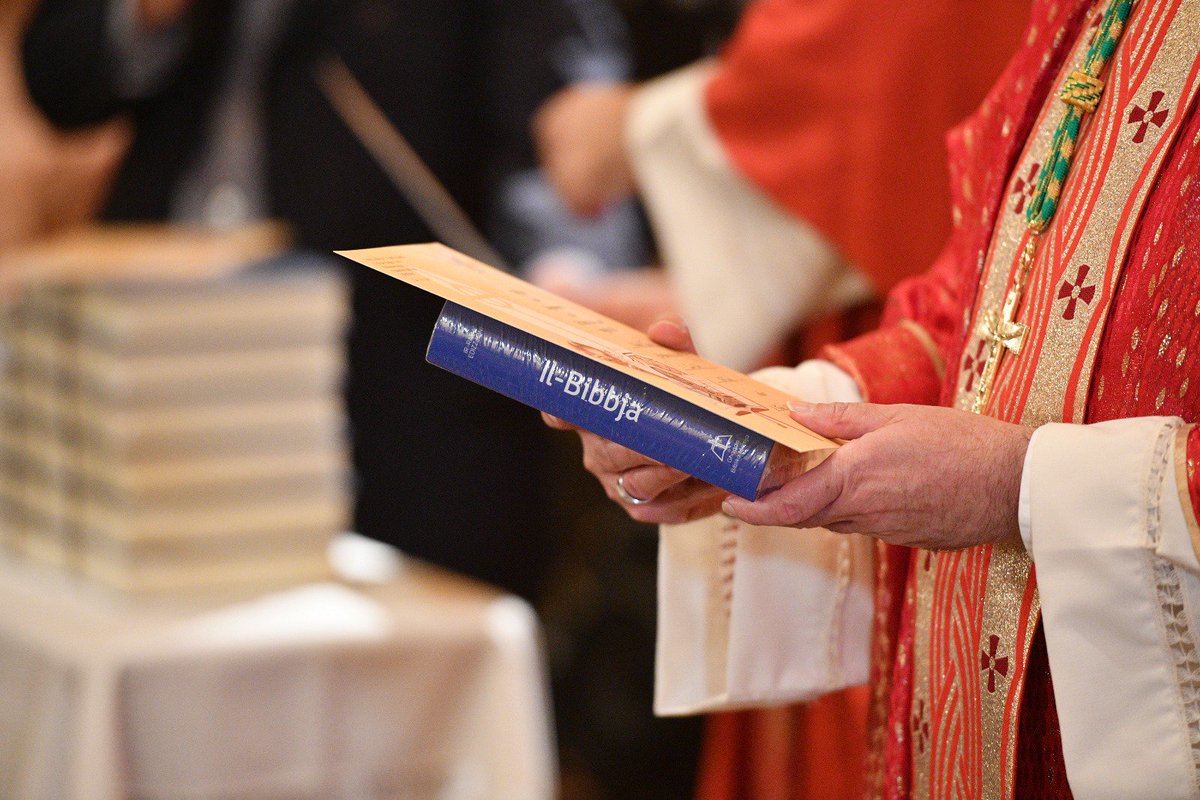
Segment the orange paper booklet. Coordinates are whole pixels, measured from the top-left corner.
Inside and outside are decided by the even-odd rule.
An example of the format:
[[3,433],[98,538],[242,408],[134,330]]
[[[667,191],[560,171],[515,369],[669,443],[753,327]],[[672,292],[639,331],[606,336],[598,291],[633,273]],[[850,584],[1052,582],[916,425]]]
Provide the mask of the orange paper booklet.
[[795,454],[825,453],[839,445],[792,421],[786,406],[789,396],[747,376],[694,355],[671,350],[653,343],[645,334],[437,243],[345,251],[338,254],[447,299],[448,303],[434,331],[428,354],[431,362],[743,496],[754,498],[777,486],[812,460]]

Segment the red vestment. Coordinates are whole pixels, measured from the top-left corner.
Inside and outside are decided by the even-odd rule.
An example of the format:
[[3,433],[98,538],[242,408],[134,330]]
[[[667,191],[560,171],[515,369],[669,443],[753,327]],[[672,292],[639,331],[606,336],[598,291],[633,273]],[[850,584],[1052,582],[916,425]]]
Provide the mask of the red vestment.
[[951,231],[944,133],[974,110],[1014,51],[1029,11],[1029,0],[995,0],[984,5],[966,0],[933,0],[919,4],[846,0],[759,0],[748,9],[707,88],[705,109],[730,160],[747,178],[797,218],[815,227],[868,277],[882,296],[900,280],[926,269]]
[[[747,12],[706,91],[706,109],[714,129],[733,166],[791,214],[816,228],[882,293],[929,265],[951,229],[944,132],[974,109],[1014,49],[1028,12],[1029,0],[997,0],[986,5],[958,0],[905,4],[843,0],[758,0]],[[866,688],[837,693],[813,703],[763,711],[716,714],[710,723],[698,790],[700,800],[767,800],[809,797],[831,800],[859,797],[866,746]],[[813,356],[821,345],[855,336],[874,326],[878,313],[874,308],[848,310],[805,324],[783,360]]]
[[[1115,57],[1120,70],[1080,141],[1076,164],[1028,288],[1029,348],[1002,363],[992,415],[1028,424],[1035,404],[1043,421],[1092,422],[1140,416],[1178,416],[1194,424],[1200,417],[1200,326],[1200,247],[1195,246],[1200,217],[1200,117],[1194,99],[1200,73],[1195,38],[1164,47],[1172,15],[1196,14],[1185,2],[1145,0],[1135,8],[1130,31]],[[988,546],[950,555],[891,549],[881,561],[887,579],[878,585],[871,794],[890,798],[974,796],[1068,798],[1048,663],[1038,622],[1036,582],[1015,581],[1013,600],[1005,609],[988,605],[988,596],[959,592],[979,603],[964,610],[976,624],[957,627],[962,640],[951,646],[944,637],[957,611],[939,606],[938,580],[994,580],[988,563],[1017,553]],[[1053,105],[1065,65],[1093,33],[1098,13],[1089,0],[1038,1],[1023,46],[979,111],[949,137],[956,229],[933,269],[892,292],[882,329],[824,352],[856,377],[868,401],[960,405],[979,374],[981,350],[976,321],[1012,268],[995,254],[1015,245],[996,233],[1022,219],[1029,181],[1037,168],[1039,122]],[[1090,222],[1107,202],[1116,202],[1103,244],[1112,264],[1081,257]],[[1196,464],[1198,435],[1194,426],[1186,436],[1186,493],[1193,527],[1200,501]],[[929,658],[946,658],[939,645],[967,668],[950,675],[921,663]],[[1177,65],[1178,83],[1156,83],[1156,64]],[[1105,200],[1104,188],[1127,179],[1135,191]],[[1047,348],[1066,333],[1080,338],[1080,347]],[[961,724],[958,741],[950,745],[946,720]],[[1002,709],[1001,722],[987,721],[989,702]],[[951,695],[965,698],[954,707],[930,704]]]

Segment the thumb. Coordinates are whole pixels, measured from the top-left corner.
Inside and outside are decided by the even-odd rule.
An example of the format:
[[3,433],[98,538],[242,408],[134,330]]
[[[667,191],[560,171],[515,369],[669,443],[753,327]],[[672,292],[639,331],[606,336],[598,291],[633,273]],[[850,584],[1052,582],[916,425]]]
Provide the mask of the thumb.
[[894,419],[897,413],[895,407],[868,403],[835,403],[813,404],[791,400],[788,405],[792,418],[819,435],[829,438],[852,440],[878,429]]
[[696,348],[686,323],[678,315],[671,315],[653,322],[647,330],[647,335],[657,344],[675,350],[692,353],[696,353]]

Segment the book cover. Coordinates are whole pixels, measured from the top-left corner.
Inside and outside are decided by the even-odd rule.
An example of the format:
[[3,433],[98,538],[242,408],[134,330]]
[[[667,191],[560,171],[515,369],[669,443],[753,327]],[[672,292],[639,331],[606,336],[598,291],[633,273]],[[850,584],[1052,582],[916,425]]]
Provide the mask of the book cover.
[[817,435],[790,418],[787,394],[695,355],[658,346],[642,333],[435,243],[342,252],[344,256],[451,301],[438,321],[427,356],[433,363],[751,500],[777,486],[812,462],[806,454],[824,454],[839,444]]
[[521,402],[551,414],[741,496],[751,498],[757,497],[775,442],[603,364],[452,303],[447,303],[437,322],[427,353],[427,361]]

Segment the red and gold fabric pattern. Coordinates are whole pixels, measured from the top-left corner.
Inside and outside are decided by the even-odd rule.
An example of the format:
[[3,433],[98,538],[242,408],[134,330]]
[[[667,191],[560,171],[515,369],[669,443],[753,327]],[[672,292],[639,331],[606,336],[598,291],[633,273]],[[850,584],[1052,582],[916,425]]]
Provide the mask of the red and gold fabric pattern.
[[[1133,416],[1176,414],[1196,423],[1200,401],[1190,376],[1200,373],[1200,247],[1195,241],[1200,203],[1200,130],[1193,102],[1200,74],[1197,56],[1200,26],[1197,10],[1177,0],[1142,0],[1106,79],[1108,89],[1079,145],[1075,173],[1067,180],[1058,217],[1046,234],[1021,314],[1031,329],[1025,353],[1002,364],[991,413],[1030,426],[1052,421],[1085,422]],[[1070,797],[1063,777],[1057,727],[1019,723],[1023,719],[1049,719],[1054,697],[1048,670],[1027,669],[1039,660],[1037,587],[1022,545],[1015,543],[960,553],[914,554],[902,612],[884,635],[896,638],[883,778],[877,797]],[[941,403],[960,406],[978,378],[977,317],[1005,294],[1024,235],[1023,205],[1038,172],[1045,130],[1052,129],[1058,91],[1093,32],[1101,10],[1087,2],[1037,3],[1025,46],[981,109],[950,137],[956,228],[946,263],[894,293],[888,315],[911,318],[931,334],[949,365]],[[837,348],[835,361],[873,386],[902,386],[903,381],[862,365],[891,358],[888,339],[862,340]],[[886,393],[891,402],[928,402],[923,395],[903,396],[899,390]],[[1185,482],[1194,511],[1197,502],[1194,471]],[[1186,455],[1195,458],[1191,432]]]
[[[1152,138],[1128,136],[1117,121],[1159,91],[1177,108],[1188,108],[1198,85],[1195,33],[1200,14],[1172,2],[1144,2],[1132,19],[1126,36],[1109,67],[1108,90],[1078,144],[1075,167],[1063,187],[1060,212],[1045,233],[1031,271],[1020,318],[1027,329],[1027,348],[1001,364],[989,414],[1032,427],[1051,422],[1083,422],[1086,397],[1104,324],[1138,220],[1183,117],[1179,114],[1162,122]],[[913,751],[915,794],[947,798],[963,793],[1002,798],[1014,797],[1018,727],[1028,659],[1041,610],[1031,563],[1023,545],[1016,541],[959,553],[939,554],[931,570],[914,576],[918,604],[915,651],[918,670],[928,664],[928,675],[914,681],[913,703],[931,703],[936,719],[929,756]],[[996,219],[968,330],[977,331],[983,315],[1000,306],[1018,270],[1029,233],[1023,216],[1012,211]],[[1050,97],[1033,128],[1011,179],[1010,197],[1047,151],[1065,108]],[[1099,9],[1093,9],[1055,83],[1061,85],[1079,65],[1099,23]],[[976,365],[964,359],[956,400],[959,408],[972,408],[975,399]]]
[[[843,344],[827,346],[821,350],[820,357],[830,360],[852,376],[862,391],[865,401],[877,403],[920,402],[934,404],[939,396],[943,377],[940,360],[929,336],[913,322],[884,328]],[[869,354],[882,350],[888,353],[888,361],[870,358]]]

